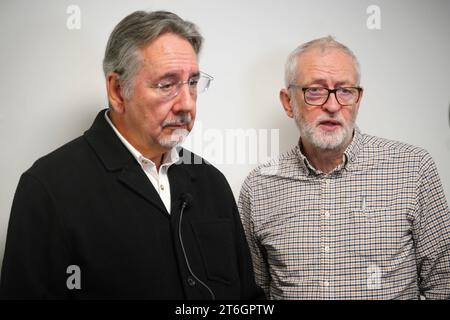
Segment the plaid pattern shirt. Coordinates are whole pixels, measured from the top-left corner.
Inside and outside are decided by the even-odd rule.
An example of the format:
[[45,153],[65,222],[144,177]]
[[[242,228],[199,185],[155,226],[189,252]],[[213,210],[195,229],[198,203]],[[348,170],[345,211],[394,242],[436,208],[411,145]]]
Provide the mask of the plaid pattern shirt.
[[422,149],[405,144],[363,134],[356,128],[352,142],[345,151],[343,164],[328,174],[315,170],[302,153],[298,145],[280,157],[258,167],[249,174],[243,185],[239,200],[239,207],[244,228],[252,255],[257,282],[271,299],[417,299],[422,295],[429,299],[450,299],[450,213],[434,162],[428,153]]

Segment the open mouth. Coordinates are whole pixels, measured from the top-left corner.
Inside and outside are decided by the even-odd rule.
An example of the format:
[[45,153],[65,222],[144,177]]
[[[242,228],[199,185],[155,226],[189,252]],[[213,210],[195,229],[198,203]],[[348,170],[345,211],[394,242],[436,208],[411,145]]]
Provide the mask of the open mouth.
[[333,120],[322,120],[324,121],[320,121],[318,126],[323,129],[326,130],[330,130],[328,131],[334,130],[342,125],[341,124],[339,121]]

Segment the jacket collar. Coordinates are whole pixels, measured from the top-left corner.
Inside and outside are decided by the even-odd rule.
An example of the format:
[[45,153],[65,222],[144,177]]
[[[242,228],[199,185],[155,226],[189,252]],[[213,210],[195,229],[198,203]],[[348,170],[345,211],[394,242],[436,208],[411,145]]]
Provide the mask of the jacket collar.
[[124,168],[128,164],[134,161],[133,155],[129,152],[116,135],[106,121],[104,114],[107,109],[104,109],[98,113],[91,127],[84,134],[84,136],[99,158],[107,170],[114,171]]
[[[159,208],[163,212],[167,213],[163,202],[137,161],[116,135],[111,127],[107,122],[104,116],[106,108],[98,113],[91,127],[84,134],[85,138],[107,170],[113,172],[117,172],[117,178],[139,195]],[[179,197],[178,193],[184,190],[189,190],[189,183],[194,180],[194,173],[191,167],[184,164],[196,163],[195,155],[179,147],[180,160],[171,167],[177,167],[177,171],[169,169],[169,176],[171,187],[171,195],[172,199]],[[183,189],[178,186],[179,183],[183,184]]]

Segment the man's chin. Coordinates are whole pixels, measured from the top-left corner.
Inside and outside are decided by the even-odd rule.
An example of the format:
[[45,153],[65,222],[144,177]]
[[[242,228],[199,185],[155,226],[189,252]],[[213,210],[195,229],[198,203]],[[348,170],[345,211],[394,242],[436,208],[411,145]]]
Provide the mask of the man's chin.
[[314,138],[313,136],[312,143],[313,145],[320,149],[327,150],[331,150],[340,149],[344,143],[345,138],[342,133],[335,133],[331,134],[327,132],[323,134],[316,134]]
[[186,129],[177,129],[168,136],[163,138],[159,140],[159,144],[163,147],[167,149],[170,149],[179,145],[186,139],[190,132]]
[[[318,149],[330,151],[333,150],[339,150],[346,147],[349,139],[351,142],[351,135],[348,134],[347,127],[343,126],[338,126],[332,130],[323,130],[320,126],[316,126],[308,125],[302,126],[296,125],[299,127],[301,136],[303,135],[303,138],[308,140],[311,145]],[[353,132],[353,129],[350,131]]]

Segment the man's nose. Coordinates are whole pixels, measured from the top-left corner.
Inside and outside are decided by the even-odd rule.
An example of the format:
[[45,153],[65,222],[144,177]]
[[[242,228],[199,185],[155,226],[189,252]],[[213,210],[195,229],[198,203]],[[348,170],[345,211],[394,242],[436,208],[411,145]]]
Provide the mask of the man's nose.
[[342,107],[337,100],[336,93],[337,92],[330,92],[330,94],[327,101],[326,102],[321,108],[330,113],[334,113],[338,112],[341,108]]
[[185,84],[180,87],[178,95],[174,98],[176,99],[173,108],[174,113],[183,112],[190,112],[194,109],[195,111],[197,94],[195,90],[191,89],[189,85]]

